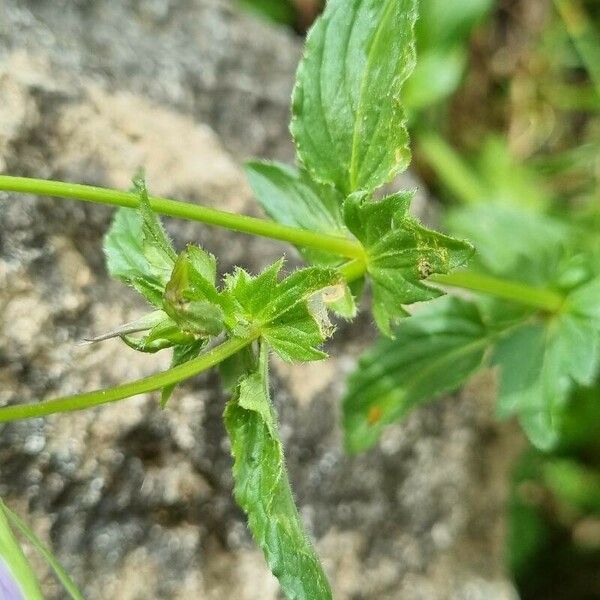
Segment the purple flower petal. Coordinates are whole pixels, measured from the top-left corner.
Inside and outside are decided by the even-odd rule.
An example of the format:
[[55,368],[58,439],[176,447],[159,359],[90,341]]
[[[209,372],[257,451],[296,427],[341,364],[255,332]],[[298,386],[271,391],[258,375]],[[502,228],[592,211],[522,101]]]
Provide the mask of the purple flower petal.
[[18,585],[2,559],[0,557],[0,600],[24,600],[24,597]]

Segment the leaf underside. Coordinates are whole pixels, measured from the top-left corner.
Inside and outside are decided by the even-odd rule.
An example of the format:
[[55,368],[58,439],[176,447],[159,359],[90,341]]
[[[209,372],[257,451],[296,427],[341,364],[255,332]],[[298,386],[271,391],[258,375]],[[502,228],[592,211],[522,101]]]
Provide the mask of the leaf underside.
[[446,296],[427,305],[396,327],[394,339],[382,339],[362,356],[358,367],[349,379],[347,393],[343,401],[343,415],[346,446],[350,451],[355,452],[367,449],[375,443],[385,426],[405,417],[411,409],[442,394],[456,389],[481,367],[486,348],[490,342],[490,335],[475,304],[458,298]]
[[237,502],[247,514],[249,527],[257,544],[261,547],[272,572],[278,578],[283,591],[289,600],[330,600],[332,596],[328,582],[314,550],[304,531],[293,497],[285,466],[283,451],[277,428],[276,417],[269,396],[268,381],[267,349],[264,343],[261,348],[258,364],[241,378],[232,399],[228,403],[224,415],[226,427],[230,437],[234,464],[233,471],[235,483],[234,491]]

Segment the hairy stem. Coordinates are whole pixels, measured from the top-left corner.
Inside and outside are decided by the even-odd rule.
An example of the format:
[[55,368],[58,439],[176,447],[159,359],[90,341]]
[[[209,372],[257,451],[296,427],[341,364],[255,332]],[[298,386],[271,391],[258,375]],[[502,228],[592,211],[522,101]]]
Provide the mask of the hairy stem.
[[37,404],[16,405],[0,408],[0,423],[18,420],[45,416],[60,412],[72,412],[124,399],[145,393],[155,391],[164,387],[181,382],[213,367],[251,343],[255,338],[234,338],[225,342],[195,359],[166,371],[148,377],[111,388],[54,399]]
[[469,271],[459,271],[450,274],[442,275],[435,275],[428,278],[433,282],[447,286],[469,290],[516,302],[528,306],[554,313],[559,311],[563,305],[564,299],[560,294],[548,289],[538,288],[518,282],[489,276]]
[[[153,210],[162,215],[186,219],[258,236],[289,242],[295,245],[320,250],[349,258],[361,258],[365,255],[362,246],[357,242],[337,236],[321,234],[298,228],[282,225],[273,221],[251,217],[185,202],[151,196],[149,200]],[[46,180],[7,176],[0,175],[0,191],[8,191],[80,200],[121,207],[134,208],[138,206],[138,199],[135,194],[106,188]]]
[[365,275],[366,271],[366,265],[364,261],[360,260],[352,260],[340,266],[338,269],[348,284],[360,278]]

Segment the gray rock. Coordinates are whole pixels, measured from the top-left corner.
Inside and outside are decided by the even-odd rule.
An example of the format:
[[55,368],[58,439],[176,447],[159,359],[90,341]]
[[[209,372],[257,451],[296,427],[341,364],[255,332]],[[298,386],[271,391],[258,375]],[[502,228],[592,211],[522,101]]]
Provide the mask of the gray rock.
[[[227,2],[199,0],[137,2],[3,1],[0,9],[0,171],[125,188],[136,167],[144,163],[153,192],[244,212],[257,212],[238,165],[249,155],[292,157],[287,129],[289,96],[300,44],[293,36],[237,13]],[[248,536],[244,520],[231,497],[230,455],[221,419],[225,399],[214,372],[189,381],[176,392],[167,411],[158,410],[154,394],[88,411],[0,426],[0,494],[51,545],[91,599],[192,598],[256,600],[278,597],[278,588]],[[405,423],[389,430],[378,448],[356,458],[344,455],[338,422],[343,380],[374,333],[366,315],[352,326],[342,325],[329,348],[333,358],[323,363],[292,366],[273,361],[273,386],[296,497],[339,599],[509,599],[515,595],[502,570],[503,510],[509,468],[519,437],[491,419],[492,382],[484,378],[462,393],[417,410]],[[142,313],[144,306],[132,292],[107,278],[101,247],[111,210],[68,201],[0,194],[0,404],[36,401],[133,380],[168,366],[168,356],[142,356],[113,341],[91,346],[77,343],[84,338],[108,330]],[[198,240],[219,257],[222,271],[237,263],[256,271],[281,254],[282,245],[186,223],[167,223],[177,245]],[[40,563],[47,598],[64,598],[58,585]]]

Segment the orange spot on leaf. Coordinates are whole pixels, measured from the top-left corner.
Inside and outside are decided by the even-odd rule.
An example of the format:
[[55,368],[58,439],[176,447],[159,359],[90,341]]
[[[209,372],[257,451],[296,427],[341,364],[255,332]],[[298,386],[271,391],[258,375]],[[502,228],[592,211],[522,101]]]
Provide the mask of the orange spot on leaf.
[[374,425],[380,421],[383,415],[383,409],[379,406],[373,406],[368,410],[367,420],[370,425]]

